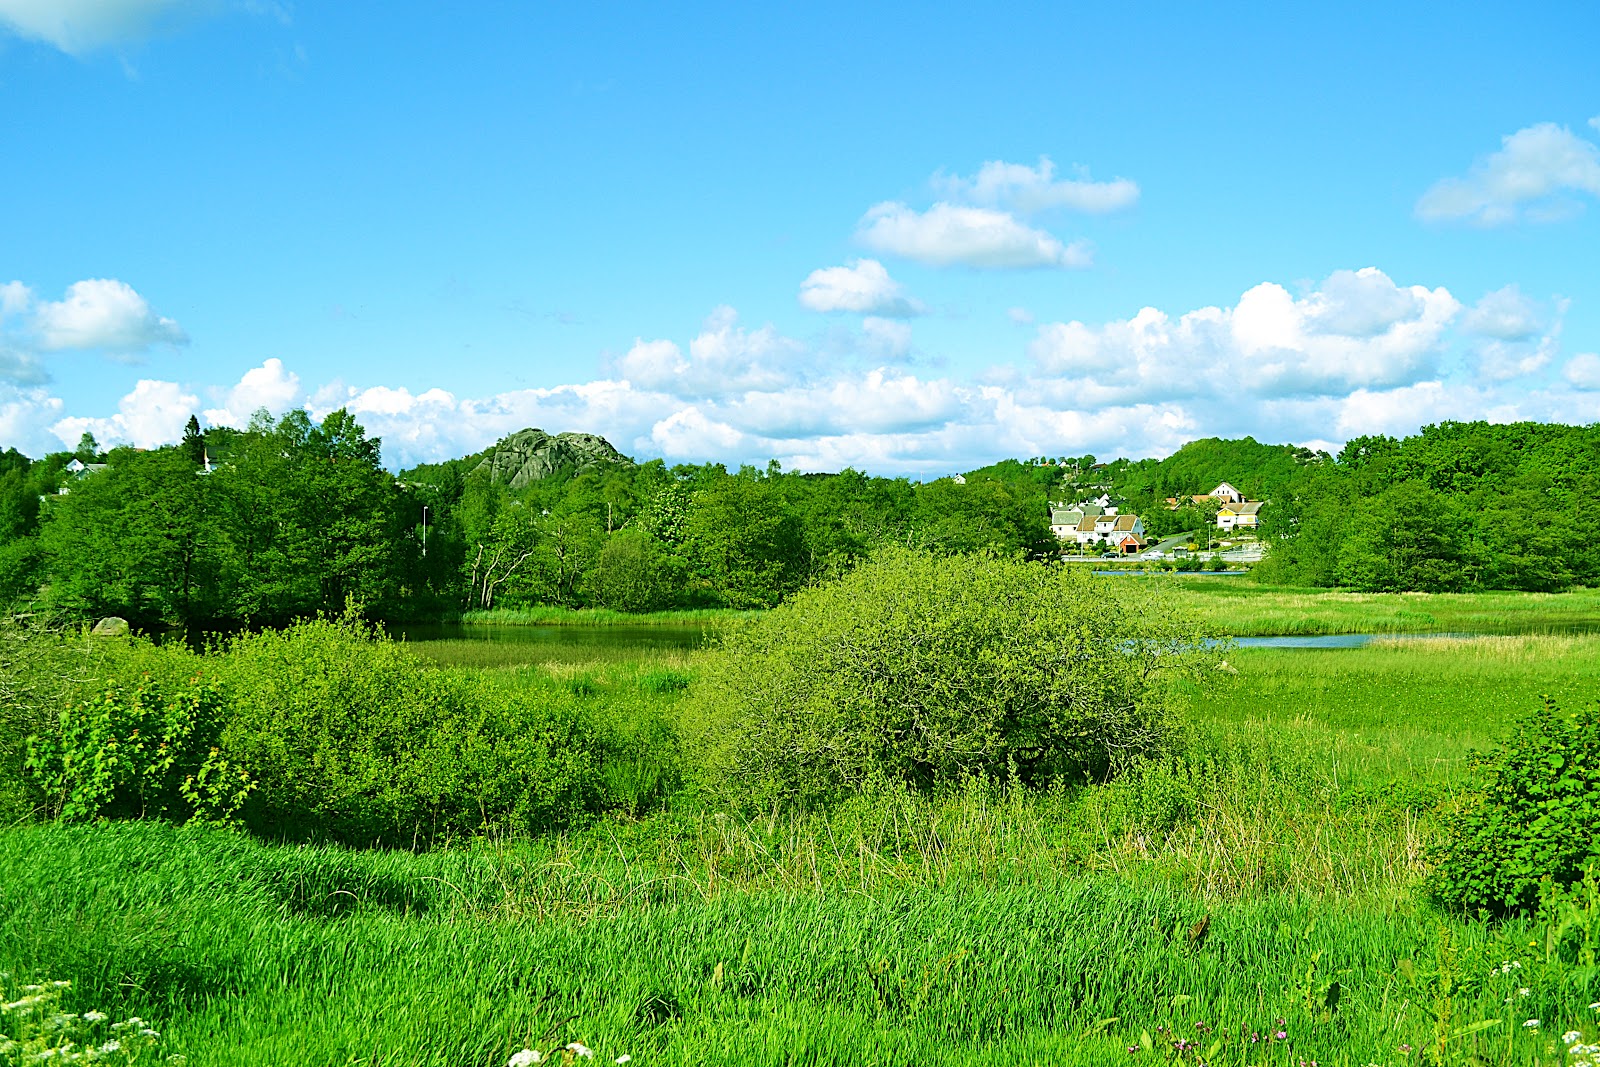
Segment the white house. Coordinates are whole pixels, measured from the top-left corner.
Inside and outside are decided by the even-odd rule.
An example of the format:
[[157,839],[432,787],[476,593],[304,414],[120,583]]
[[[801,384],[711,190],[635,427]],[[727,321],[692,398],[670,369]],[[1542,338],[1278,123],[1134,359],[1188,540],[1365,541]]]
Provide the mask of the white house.
[[1245,499],[1244,495],[1229,483],[1223,481],[1207,495],[1212,498],[1225,503],[1243,503]]

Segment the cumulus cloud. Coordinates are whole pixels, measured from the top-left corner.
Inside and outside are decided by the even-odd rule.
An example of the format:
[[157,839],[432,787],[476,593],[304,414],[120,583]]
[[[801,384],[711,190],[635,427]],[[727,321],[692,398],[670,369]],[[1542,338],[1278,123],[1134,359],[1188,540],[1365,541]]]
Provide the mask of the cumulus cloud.
[[814,270],[802,283],[799,295],[800,304],[810,309],[821,312],[852,312],[891,318],[903,318],[922,314],[926,310],[920,302],[906,296],[902,286],[891,278],[886,268],[875,259],[853,260],[849,265]]
[[204,415],[210,425],[244,428],[256,410],[264,408],[275,415],[280,415],[301,400],[303,393],[298,375],[286,369],[280,359],[270,357],[260,366],[245,372],[238,383],[227,390],[221,407],[206,409]]
[[676,462],[762,463],[775,457],[791,470],[836,470],[843,467],[926,476],[964,470],[1005,456],[1069,453],[1163,455],[1198,436],[1244,436],[1332,449],[1354,433],[1407,433],[1438,419],[1600,419],[1600,355],[1585,352],[1536,379],[1503,379],[1476,346],[1501,346],[1504,360],[1556,360],[1561,303],[1522,305],[1516,290],[1498,290],[1467,310],[1444,288],[1398,284],[1376,268],[1334,272],[1318,285],[1294,290],[1270,281],[1251,287],[1230,304],[1170,314],[1154,307],[1107,323],[1057,322],[1037,325],[1026,364],[966,377],[896,363],[910,346],[910,322],[866,315],[849,359],[832,365],[818,348],[765,328],[746,329],[731,308],[716,308],[692,337],[638,340],[602,379],[476,396],[393,383],[307,385],[281,361],[268,360],[231,386],[202,391],[167,382],[141,381],[109,418],[64,417],[59,402],[37,387],[0,383],[0,447],[36,440],[43,426],[68,446],[87,428],[104,441],[153,445],[177,440],[198,392],[214,397],[208,420],[238,425],[257,407],[304,406],[316,419],[343,405],[383,444],[385,461],[394,468],[471,453],[526,426],[602,433],[626,453]]
[[896,360],[905,358],[911,352],[912,328],[908,322],[872,317],[866,317],[862,323],[862,332],[868,352],[883,360]]
[[0,320],[21,314],[31,306],[33,297],[30,289],[20,281],[12,281],[0,285]]
[[199,400],[176,383],[145,379],[137,382],[133,390],[120,400],[117,414],[102,418],[72,416],[60,419],[51,426],[51,431],[64,446],[74,447],[84,432],[91,432],[102,445],[129,445],[140,448],[153,448],[170,443],[180,437],[188,419],[198,408]]
[[1461,307],[1445,288],[1399,287],[1376,268],[1336,272],[1311,293],[1298,298],[1276,283],[1262,283],[1245,292],[1232,308],[1204,307],[1173,318],[1156,308],[1145,308],[1130,319],[1092,326],[1077,321],[1042,325],[1029,350],[1041,374],[1069,383],[1078,396],[1097,402],[1124,402],[1211,395],[1225,402],[1240,395],[1268,397],[1325,393],[1408,385],[1432,375],[1447,328]]
[[1482,226],[1498,226],[1521,220],[1548,221],[1569,216],[1582,208],[1578,196],[1600,197],[1600,147],[1554,123],[1539,123],[1503,137],[1501,149],[1475,162],[1466,176],[1441,179],[1422,196],[1415,207],[1419,217],[1428,221],[1463,221]]
[[100,348],[122,353],[137,353],[159,343],[178,345],[188,343],[188,337],[175,320],[157,315],[131,286],[114,279],[88,279],[71,284],[62,301],[40,303],[33,314],[33,327],[40,348],[47,351]]
[[805,353],[803,344],[779,334],[771,324],[751,332],[738,325],[737,312],[726,306],[716,308],[704,322],[701,333],[690,342],[687,356],[672,340],[640,340],[616,363],[616,371],[635,386],[679,395],[712,395],[730,391],[779,387],[793,378]]
[[1564,377],[1575,388],[1588,391],[1600,391],[1600,353],[1580,353],[1569,360],[1563,370]]
[[1091,214],[1109,213],[1132,206],[1139,199],[1140,189],[1135,182],[1121,177],[1102,182],[1093,181],[1084,167],[1077,178],[1056,179],[1054,162],[1042,155],[1036,167],[994,160],[984,163],[976,175],[970,178],[936,175],[932,183],[948,199],[1031,214],[1055,208],[1063,208]]
[[0,382],[7,382],[24,385],[43,384],[49,380],[49,376],[33,353],[10,348],[0,343]]
[[1513,284],[1485,294],[1466,315],[1463,325],[1470,332],[1504,341],[1524,341],[1538,334],[1543,327],[1537,304],[1521,293],[1520,288]]
[[941,202],[921,213],[900,202],[883,202],[869,210],[858,225],[856,239],[873,250],[937,266],[962,265],[979,269],[1084,268],[1092,265],[1092,250],[1084,240],[1065,244],[1046,231],[1026,225],[1006,211]]
[[0,449],[15,448],[30,456],[39,456],[59,446],[49,428],[60,418],[64,405],[61,399],[51,396],[42,388],[15,385],[0,379]]
[[100,49],[134,43],[164,29],[218,13],[230,6],[243,10],[284,16],[281,5],[253,0],[229,3],[224,0],[0,0],[0,27],[24,38],[44,42],[72,55],[81,56]]

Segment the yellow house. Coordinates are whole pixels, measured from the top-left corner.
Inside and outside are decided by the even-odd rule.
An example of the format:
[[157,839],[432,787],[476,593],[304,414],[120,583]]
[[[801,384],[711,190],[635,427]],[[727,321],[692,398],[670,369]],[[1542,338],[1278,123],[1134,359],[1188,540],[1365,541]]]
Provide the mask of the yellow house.
[[1235,529],[1254,528],[1258,526],[1258,515],[1261,504],[1258,500],[1246,502],[1226,504],[1219,510],[1216,521],[1217,528],[1225,531]]

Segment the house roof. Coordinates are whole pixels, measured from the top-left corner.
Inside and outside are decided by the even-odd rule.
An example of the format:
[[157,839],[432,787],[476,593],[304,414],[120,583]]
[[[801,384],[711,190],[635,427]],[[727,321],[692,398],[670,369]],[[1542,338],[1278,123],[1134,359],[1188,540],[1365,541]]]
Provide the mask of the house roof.
[[1138,515],[1125,514],[1116,516],[1116,521],[1114,529],[1118,531],[1131,531],[1138,522]]
[[1244,515],[1256,515],[1263,504],[1259,501],[1248,501],[1235,506],[1235,510],[1237,514]]
[[1086,517],[1080,521],[1076,529],[1078,532],[1091,533],[1095,530],[1095,517]]

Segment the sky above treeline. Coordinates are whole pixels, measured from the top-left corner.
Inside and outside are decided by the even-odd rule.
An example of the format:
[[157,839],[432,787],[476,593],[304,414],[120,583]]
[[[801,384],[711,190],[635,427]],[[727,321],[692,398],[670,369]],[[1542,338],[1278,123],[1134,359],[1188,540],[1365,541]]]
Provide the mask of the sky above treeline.
[[1590,3],[1255,5],[564,5],[246,0],[0,0],[0,443],[36,456],[95,438],[147,448],[175,440],[192,412],[206,425],[244,426],[256,409],[352,410],[397,467],[470,453],[523,426],[600,433],[634,457],[935,476],[1015,455],[1164,455],[1196,436],[1246,436],[1332,449],[1356,434],[1404,434],[1443,419],[1600,421],[1600,6]]

